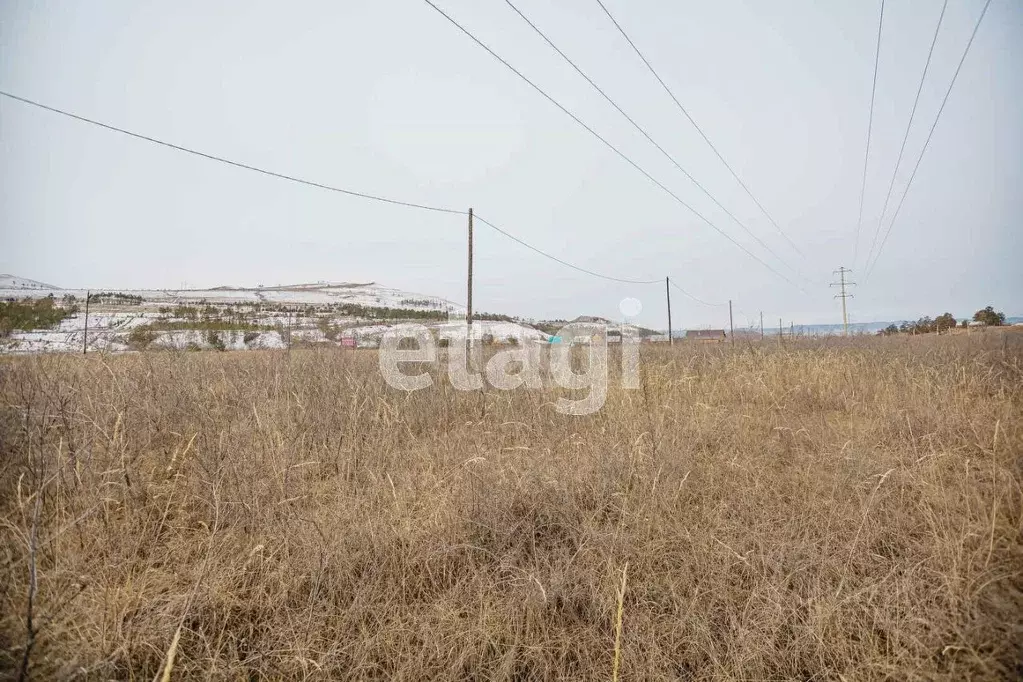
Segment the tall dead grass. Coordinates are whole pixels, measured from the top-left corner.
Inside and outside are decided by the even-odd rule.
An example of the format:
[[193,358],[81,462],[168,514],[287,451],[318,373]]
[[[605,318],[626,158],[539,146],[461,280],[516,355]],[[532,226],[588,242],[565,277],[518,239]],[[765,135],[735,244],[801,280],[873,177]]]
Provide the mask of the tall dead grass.
[[956,337],[911,343],[889,338],[847,344],[644,349],[641,391],[611,387],[605,409],[590,417],[561,416],[550,407],[551,390],[460,393],[445,384],[405,396],[383,385],[372,354],[318,351],[29,357],[0,361],[0,668],[17,677],[23,662],[37,679],[183,679],[624,679],[1009,679],[1022,675],[1023,352]]

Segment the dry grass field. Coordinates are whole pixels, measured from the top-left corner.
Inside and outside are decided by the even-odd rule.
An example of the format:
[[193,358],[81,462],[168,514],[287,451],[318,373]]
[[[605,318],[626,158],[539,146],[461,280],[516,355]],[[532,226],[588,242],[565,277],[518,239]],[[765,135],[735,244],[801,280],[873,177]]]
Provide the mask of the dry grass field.
[[643,347],[641,390],[625,391],[613,379],[604,410],[587,418],[559,415],[550,405],[554,389],[459,393],[444,385],[406,395],[384,385],[373,353],[315,350],[26,357],[0,360],[0,673],[42,679],[162,679],[725,680],[1018,679],[1023,673],[1023,349],[1015,336],[985,335],[707,347]]

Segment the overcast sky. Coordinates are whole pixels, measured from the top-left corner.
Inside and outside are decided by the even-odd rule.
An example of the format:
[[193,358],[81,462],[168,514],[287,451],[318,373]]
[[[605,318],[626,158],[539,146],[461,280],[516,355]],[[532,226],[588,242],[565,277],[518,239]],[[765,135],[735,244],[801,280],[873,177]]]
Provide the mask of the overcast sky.
[[[1023,207],[1023,2],[993,0],[876,269],[866,281],[863,269],[941,7],[941,0],[887,0],[859,256],[853,263],[879,2],[606,0],[606,5],[801,254],[778,233],[672,102],[594,0],[515,0],[517,6],[781,259],[771,255],[672,165],[523,22],[503,0],[437,0],[443,9],[737,242],[796,284],[788,283],[703,222],[504,67],[421,0],[314,2],[38,2],[3,0],[0,4],[0,89],[153,137],[313,181],[402,200],[474,211],[536,247],[589,269],[625,279],[671,279],[711,304],[735,300],[738,326],[762,310],[770,324],[839,322],[841,309],[827,284],[838,266],[854,268],[853,321],[971,313],[989,303],[1011,315],[1023,313],[1021,214]],[[366,280],[460,301],[465,299],[465,218],[387,205],[277,180],[149,144],[0,97],[0,270],[66,287],[164,288]],[[644,303],[638,321],[664,327],[664,285],[625,285],[595,279],[537,255],[483,225],[476,225],[476,309],[538,317],[619,316],[619,302],[630,295]],[[893,195],[898,202],[984,1],[950,0]],[[727,308],[704,306],[672,290],[675,327],[727,324]]]

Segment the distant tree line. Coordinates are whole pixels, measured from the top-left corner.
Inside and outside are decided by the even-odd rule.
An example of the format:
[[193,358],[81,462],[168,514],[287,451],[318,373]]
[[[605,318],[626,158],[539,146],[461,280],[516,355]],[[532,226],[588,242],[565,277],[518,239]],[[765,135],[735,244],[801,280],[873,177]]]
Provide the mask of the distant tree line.
[[0,337],[7,337],[15,330],[51,329],[59,324],[62,320],[74,316],[78,311],[78,306],[73,304],[66,307],[57,306],[52,295],[47,297],[36,299],[26,298],[20,301],[8,301],[0,302]]
[[351,316],[382,320],[406,320],[410,319],[423,320],[444,320],[448,316],[443,310],[422,310],[394,308],[379,306],[365,306],[347,303],[337,307],[338,311],[345,316]]
[[502,314],[483,312],[475,313],[474,311],[473,316],[473,320],[504,322],[516,322],[517,320],[510,316]]
[[[903,322],[899,325],[893,324],[878,332],[879,335],[888,336],[899,334],[913,334],[942,333],[958,326],[968,327],[968,320],[957,321],[951,313],[946,312],[933,319],[927,315],[914,322],[909,321]],[[1006,318],[1004,313],[995,311],[991,305],[974,313],[972,320],[988,326],[1001,326],[1005,324]]]
[[414,306],[435,308],[440,306],[437,301],[425,298],[404,298],[399,301],[400,306]]
[[117,304],[128,305],[142,305],[144,298],[140,295],[134,295],[117,292],[97,292],[89,295],[89,301],[93,303]]

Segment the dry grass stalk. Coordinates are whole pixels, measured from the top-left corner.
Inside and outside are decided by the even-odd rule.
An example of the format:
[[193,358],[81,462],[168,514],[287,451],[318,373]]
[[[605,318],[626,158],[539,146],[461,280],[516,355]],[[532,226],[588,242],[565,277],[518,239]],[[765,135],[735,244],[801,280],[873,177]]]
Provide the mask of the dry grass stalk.
[[181,625],[176,630],[169,648],[166,654],[162,673],[160,677],[160,682],[170,682],[174,664],[174,662],[181,633]]
[[613,682],[617,682],[619,677],[619,669],[621,649],[621,637],[624,606],[624,599],[626,587],[628,564],[626,561],[622,571],[622,579],[618,595],[615,625],[615,638],[612,677]]

